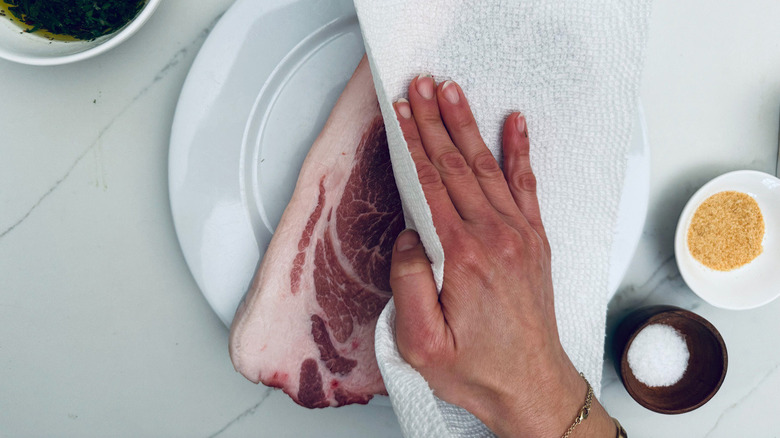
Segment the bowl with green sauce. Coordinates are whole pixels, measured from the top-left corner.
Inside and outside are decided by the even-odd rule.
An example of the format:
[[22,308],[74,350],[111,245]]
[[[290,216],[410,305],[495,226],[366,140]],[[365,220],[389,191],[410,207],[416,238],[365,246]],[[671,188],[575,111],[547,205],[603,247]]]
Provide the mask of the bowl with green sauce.
[[0,57],[20,63],[35,65],[54,65],[70,63],[89,58],[107,51],[123,42],[139,29],[150,17],[162,0],[0,0]]

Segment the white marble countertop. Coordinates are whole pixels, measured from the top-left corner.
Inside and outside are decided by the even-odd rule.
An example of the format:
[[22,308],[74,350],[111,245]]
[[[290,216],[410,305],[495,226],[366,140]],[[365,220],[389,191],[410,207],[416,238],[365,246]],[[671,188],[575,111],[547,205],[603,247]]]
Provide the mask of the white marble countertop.
[[[185,76],[208,31],[233,0],[167,0],[139,33],[107,54],[72,65],[42,68],[0,61],[3,82],[0,109],[0,436],[322,436],[332,421],[353,422],[354,436],[400,436],[392,411],[382,406],[340,408],[336,414],[292,409],[285,395],[251,384],[233,370],[227,354],[227,331],[201,296],[185,264],[173,228],[167,190],[168,141],[175,106]],[[605,363],[603,402],[634,437],[691,437],[776,436],[780,431],[780,347],[780,300],[755,310],[736,312],[712,308],[693,295],[680,278],[673,256],[673,230],[686,199],[707,180],[732,169],[754,169],[774,173],[780,114],[780,3],[774,0],[672,1],[655,0],[642,93],[652,151],[651,201],[644,235],[622,287],[611,304],[609,325],[630,309],[653,303],[668,303],[694,310],[718,327],[730,351],[728,375],[720,391],[702,408],[686,414],[669,416],[652,413],[632,400],[617,380],[610,362]],[[375,409],[371,422],[352,414],[355,409]]]

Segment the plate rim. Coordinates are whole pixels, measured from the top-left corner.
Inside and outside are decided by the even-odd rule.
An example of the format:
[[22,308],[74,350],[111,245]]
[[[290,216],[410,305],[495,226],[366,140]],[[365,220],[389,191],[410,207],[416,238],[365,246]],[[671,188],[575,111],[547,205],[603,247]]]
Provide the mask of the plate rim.
[[[219,65],[215,68],[208,60],[224,48],[218,49],[212,44],[215,38],[222,38],[227,31],[232,35],[247,37],[246,29],[236,28],[235,21],[240,25],[249,28],[258,20],[274,8],[267,2],[265,8],[250,9],[255,12],[251,18],[241,14],[246,4],[257,3],[250,0],[239,0],[223,15],[206,40],[198,53],[186,78],[176,108],[171,131],[168,168],[169,174],[169,198],[177,239],[190,272],[196,282],[201,293],[226,326],[231,325],[220,314],[212,300],[220,299],[207,290],[200,275],[196,274],[197,269],[184,245],[180,224],[183,213],[173,179],[179,174],[178,163],[180,158],[188,156],[186,152],[191,145],[178,143],[179,136],[190,139],[193,135],[183,135],[181,130],[188,131],[196,128],[187,123],[186,117],[193,117],[181,108],[191,101],[196,102],[203,101],[202,96],[209,96],[215,87],[219,96],[221,86],[211,82],[205,82],[212,86],[212,90],[205,90],[199,80],[208,72],[213,73],[217,71],[229,75],[232,71],[233,66]],[[649,199],[649,172],[650,150],[647,135],[647,127],[641,102],[637,101],[637,114],[633,117],[639,119],[642,145],[642,174],[646,174],[646,178],[641,181],[642,201],[641,217],[636,220],[640,222],[636,227],[637,231],[621,253],[626,255],[626,262],[619,277],[622,280],[639,243],[644,227]],[[250,116],[254,109],[260,95],[254,97],[250,112],[245,115],[241,137],[243,142],[246,137],[246,131],[251,121]],[[617,294],[621,280],[616,285],[608,284],[607,300]],[[295,3],[301,0],[278,0],[275,4],[281,5]],[[623,183],[624,191],[628,181],[635,173],[627,171]],[[245,201],[252,195],[242,188],[241,198]],[[614,266],[611,262],[607,279],[611,277]],[[615,221],[614,236],[618,234],[618,225]],[[610,254],[610,262],[615,249],[614,244]],[[251,237],[253,243],[257,241],[254,233]],[[632,129],[631,146],[635,141]],[[260,260],[264,250],[260,248]],[[247,291],[241,291],[242,296]],[[246,184],[239,182],[242,187]]]
[[[742,305],[731,303],[725,303],[701,290],[701,281],[694,276],[686,262],[698,263],[689,253],[687,249],[687,229],[698,206],[709,196],[717,192],[711,193],[712,187],[727,180],[745,175],[752,177],[770,178],[780,183],[780,179],[768,173],[750,169],[742,169],[727,172],[712,178],[695,191],[687,201],[679,217],[675,228],[674,247],[675,258],[678,270],[685,283],[695,295],[714,307],[730,310],[748,310],[758,308],[770,303],[780,297],[780,290],[770,297],[759,300],[750,301]],[[739,190],[735,186],[733,190]]]

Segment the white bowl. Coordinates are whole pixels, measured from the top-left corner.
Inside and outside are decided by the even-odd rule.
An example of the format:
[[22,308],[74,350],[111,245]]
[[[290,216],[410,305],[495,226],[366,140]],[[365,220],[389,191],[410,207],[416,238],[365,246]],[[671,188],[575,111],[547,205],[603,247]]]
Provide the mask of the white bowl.
[[66,41],[50,40],[37,34],[24,32],[17,24],[6,17],[0,17],[0,57],[20,63],[34,65],[54,65],[70,63],[86,59],[107,51],[123,42],[139,29],[150,17],[161,2],[161,0],[148,0],[146,4],[136,17],[123,27],[113,33],[105,35],[90,41]]
[[[675,255],[680,272],[687,285],[700,297],[713,306],[735,310],[751,309],[769,303],[780,295],[780,178],[759,171],[743,170],[724,174],[707,183],[693,195],[684,208],[677,225],[675,239]],[[731,271],[717,271],[703,265],[692,256],[687,246],[687,232],[694,214],[701,203],[711,196],[722,191],[737,191],[747,194],[757,201],[765,222],[765,232],[763,240],[763,252],[751,262]]]

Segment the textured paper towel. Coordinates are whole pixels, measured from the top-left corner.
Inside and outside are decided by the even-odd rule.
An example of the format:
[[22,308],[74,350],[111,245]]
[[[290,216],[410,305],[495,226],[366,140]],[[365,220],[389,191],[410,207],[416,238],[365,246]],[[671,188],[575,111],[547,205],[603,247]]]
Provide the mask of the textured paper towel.
[[[432,73],[437,81],[452,79],[460,84],[470,102],[485,142],[500,159],[500,129],[507,114],[518,109],[526,114],[531,142],[531,161],[537,177],[543,219],[552,248],[556,312],[562,344],[578,369],[585,373],[598,395],[602,367],[609,258],[614,224],[622,186],[633,113],[636,107],[651,0],[528,0],[524,1],[382,0],[354,0],[386,126],[393,166],[408,225],[418,230],[433,265],[436,279],[441,286],[444,257],[416,172],[392,108],[392,102],[405,95],[410,80],[419,73]],[[375,343],[378,362],[403,432],[407,437],[490,436],[490,431],[466,411],[436,399],[423,378],[400,358],[394,339],[394,307],[392,299],[378,320]]]

